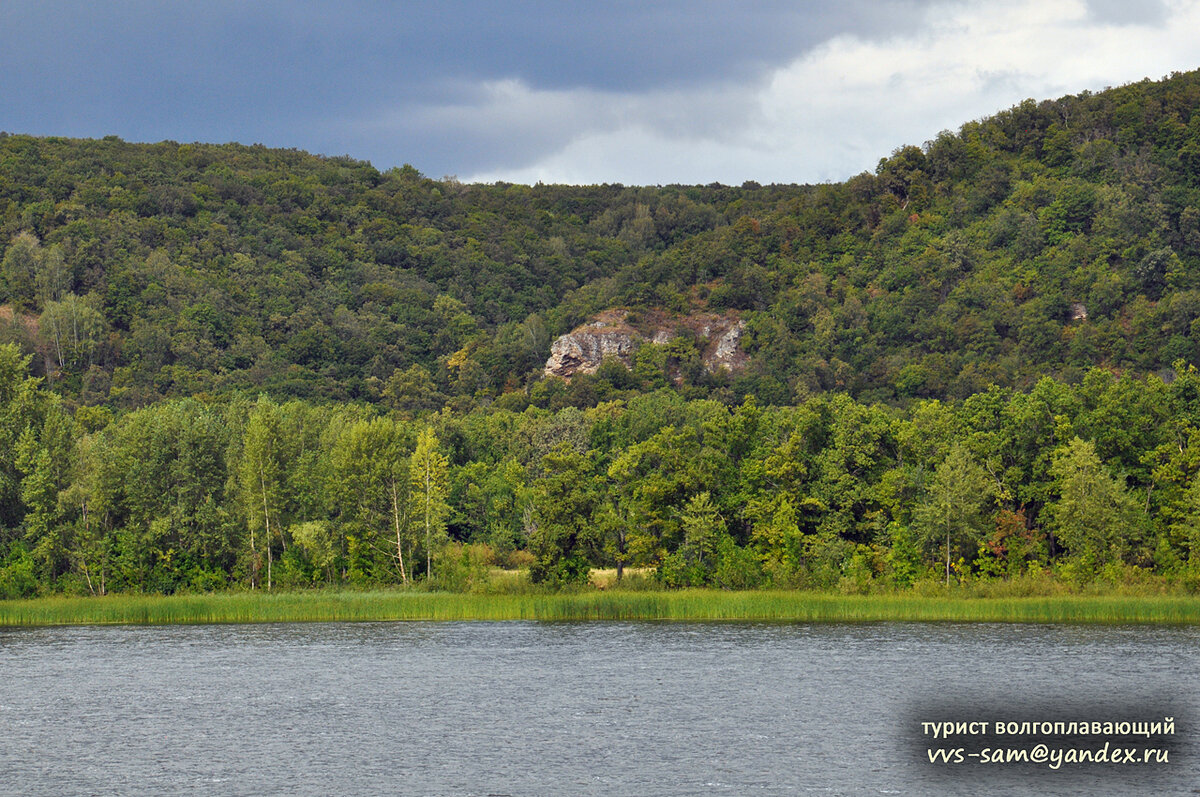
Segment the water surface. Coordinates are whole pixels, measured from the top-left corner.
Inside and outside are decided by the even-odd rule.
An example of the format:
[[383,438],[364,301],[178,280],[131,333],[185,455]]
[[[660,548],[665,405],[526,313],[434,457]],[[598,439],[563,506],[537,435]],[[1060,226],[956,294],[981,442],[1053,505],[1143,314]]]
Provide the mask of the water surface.
[[[1200,770],[1188,747],[1200,691],[1196,628],[924,624],[504,623],[395,623],[59,628],[0,631],[0,794],[259,794],[678,795],[711,794],[1067,794],[1196,794]],[[1086,765],[1060,768],[928,764],[919,721],[994,719],[999,715],[1054,720],[1176,717],[1168,764],[1151,766]]]

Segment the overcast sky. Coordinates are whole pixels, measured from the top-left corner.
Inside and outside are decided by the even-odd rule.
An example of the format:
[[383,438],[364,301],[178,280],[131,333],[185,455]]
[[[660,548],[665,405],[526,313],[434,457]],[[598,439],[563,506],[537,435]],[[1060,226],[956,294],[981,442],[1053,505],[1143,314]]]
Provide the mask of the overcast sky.
[[1200,68],[1200,0],[990,0],[873,0],[726,2],[695,0],[608,2],[563,0],[398,2],[205,0],[201,2],[0,0],[0,131],[47,135],[158,140],[260,143],[369,160],[381,170],[409,162],[428,176],[483,181],[652,184],[839,181],[867,169],[899,146],[918,143],[1029,98],[1044,99]]

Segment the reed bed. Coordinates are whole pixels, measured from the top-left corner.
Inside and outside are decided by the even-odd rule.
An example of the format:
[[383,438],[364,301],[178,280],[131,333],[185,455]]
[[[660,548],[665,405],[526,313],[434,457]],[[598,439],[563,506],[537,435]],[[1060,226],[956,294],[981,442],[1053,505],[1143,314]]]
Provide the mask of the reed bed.
[[1183,596],[1065,596],[994,598],[934,597],[909,594],[851,595],[789,591],[732,592],[700,589],[677,591],[590,591],[571,594],[471,594],[385,591],[369,592],[330,591],[159,596],[121,595],[91,598],[65,597],[0,601],[0,627],[87,624],[179,624],[344,621],[619,621],[934,622],[1124,623],[1188,624],[1200,622],[1200,599]]

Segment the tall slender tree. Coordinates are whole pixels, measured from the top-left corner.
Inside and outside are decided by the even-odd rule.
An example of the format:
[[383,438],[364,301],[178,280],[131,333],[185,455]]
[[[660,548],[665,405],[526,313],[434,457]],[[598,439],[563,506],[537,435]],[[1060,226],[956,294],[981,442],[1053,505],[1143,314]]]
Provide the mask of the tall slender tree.
[[432,562],[434,546],[443,540],[449,508],[447,501],[447,481],[448,459],[438,451],[439,442],[431,426],[427,427],[418,434],[416,447],[411,457],[409,470],[416,516],[424,533],[426,560],[426,579],[432,577]]
[[284,478],[280,454],[279,406],[265,396],[261,396],[247,419],[239,473],[243,496],[243,509],[250,534],[251,587],[257,586],[260,562],[255,531],[262,529],[267,555],[267,590],[272,589],[273,537],[280,525],[279,515],[283,497]]

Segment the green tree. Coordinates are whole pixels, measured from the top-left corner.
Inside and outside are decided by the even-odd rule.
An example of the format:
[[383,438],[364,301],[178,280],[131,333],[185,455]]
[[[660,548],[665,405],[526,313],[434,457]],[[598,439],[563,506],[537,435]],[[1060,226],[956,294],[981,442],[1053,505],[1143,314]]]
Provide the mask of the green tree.
[[36,269],[35,280],[37,305],[44,307],[50,302],[61,300],[68,291],[70,278],[61,247],[55,245],[46,250],[42,251],[36,261]]
[[23,355],[17,345],[4,343],[0,348],[0,527],[17,527],[23,514],[22,505],[19,497],[23,475],[17,465],[19,441],[30,427],[39,422],[46,396],[39,388],[41,379],[29,376],[28,371],[31,357]]
[[1136,550],[1144,535],[1145,521],[1144,512],[1125,485],[1105,469],[1092,443],[1076,437],[1056,452],[1049,469],[1057,487],[1058,499],[1046,506],[1047,526],[1057,540],[1084,569],[1085,573],[1096,567],[1125,558]]
[[76,514],[74,540],[74,556],[91,594],[105,595],[107,591],[108,553],[103,525],[95,512],[96,499],[99,488],[98,479],[102,467],[101,463],[108,453],[102,445],[100,434],[80,434],[76,444],[75,469],[69,486],[59,497],[60,511],[67,507]]
[[564,441],[541,459],[542,476],[534,483],[533,510],[529,531],[529,551],[536,557],[529,571],[532,582],[562,586],[586,581],[589,573],[589,555],[602,546],[599,527],[595,520],[601,508],[598,481],[586,456]]
[[3,279],[5,297],[18,307],[26,307],[32,304],[35,291],[35,277],[43,253],[38,238],[30,232],[21,232],[10,242],[0,263],[0,275]]
[[249,414],[244,432],[241,461],[238,472],[243,499],[243,511],[249,532],[250,552],[251,587],[257,587],[260,564],[256,535],[257,531],[262,530],[267,557],[267,590],[272,589],[273,538],[280,530],[285,478],[282,451],[283,442],[280,430],[280,407],[265,396],[261,396]]
[[797,523],[797,513],[790,498],[786,494],[777,496],[775,500],[764,506],[765,510],[753,526],[752,539],[756,547],[777,581],[788,582],[798,578],[804,565],[806,541]]
[[664,561],[660,569],[660,578],[670,586],[696,586],[712,583],[722,559],[732,541],[726,531],[725,523],[708,492],[702,492],[688,499],[681,514],[680,520],[683,532],[683,541],[679,548]]
[[930,549],[944,543],[945,580],[948,587],[950,580],[952,552],[956,550],[963,555],[974,552],[987,529],[989,521],[989,508],[995,496],[995,485],[986,472],[972,457],[964,445],[957,443],[951,447],[945,459],[936,469],[926,489],[925,498],[915,509],[914,518],[919,534]]
[[432,563],[434,547],[444,543],[446,519],[449,513],[449,506],[446,500],[447,493],[448,459],[439,452],[439,442],[432,427],[427,426],[418,435],[415,448],[410,458],[409,469],[410,481],[413,492],[414,516],[423,531],[426,557],[426,578],[432,578]]
[[314,580],[318,574],[327,581],[333,581],[335,576],[335,565],[339,552],[336,536],[329,523],[322,521],[309,521],[292,525],[289,529],[294,544],[305,552],[314,569]]
[[652,563],[678,547],[681,542],[680,513],[688,498],[710,486],[714,467],[712,451],[703,449],[695,429],[666,427],[643,442],[632,445],[619,455],[608,469],[608,474],[614,483],[620,511],[628,520],[631,530],[627,539],[631,561],[641,564]]
[[691,497],[687,502],[681,515],[681,523],[684,537],[681,549],[689,559],[693,559],[702,568],[715,568],[719,543],[725,534],[725,522],[711,499],[710,494],[706,491]]
[[361,419],[348,426],[338,438],[331,453],[333,491],[343,516],[349,519],[360,539],[376,549],[395,551],[391,555],[402,582],[407,584],[411,577],[413,542],[410,538],[410,489],[409,458],[406,453],[411,444],[408,430],[388,418]]
[[227,504],[229,476],[227,456],[233,436],[225,412],[190,399],[156,404],[128,414],[107,426],[90,444],[80,446],[81,463],[67,496],[62,500],[76,515],[76,525],[89,529],[77,548],[102,568],[112,565],[114,587],[168,591],[190,584],[203,589],[226,584],[241,544]]
[[17,466],[25,474],[21,481],[20,497],[26,508],[25,520],[26,538],[32,545],[32,554],[44,582],[52,582],[62,571],[62,563],[66,560],[67,549],[59,522],[58,505],[58,493],[51,456],[47,449],[38,442],[31,430],[27,430],[17,445]]
[[100,299],[94,293],[84,297],[68,294],[60,300],[47,300],[43,305],[44,309],[38,321],[39,333],[44,344],[53,348],[59,368],[65,368],[69,365],[86,367],[90,365],[93,351],[105,325],[104,318],[100,310]]
[[1182,517],[1174,524],[1172,529],[1181,540],[1182,546],[1186,552],[1186,561],[1188,569],[1195,573],[1200,573],[1200,478],[1194,478],[1191,484],[1185,492],[1181,501],[1183,512]]
[[412,414],[440,408],[445,402],[445,396],[438,391],[431,375],[426,368],[418,364],[414,364],[404,370],[397,368],[386,382],[382,394],[387,405],[397,410]]

